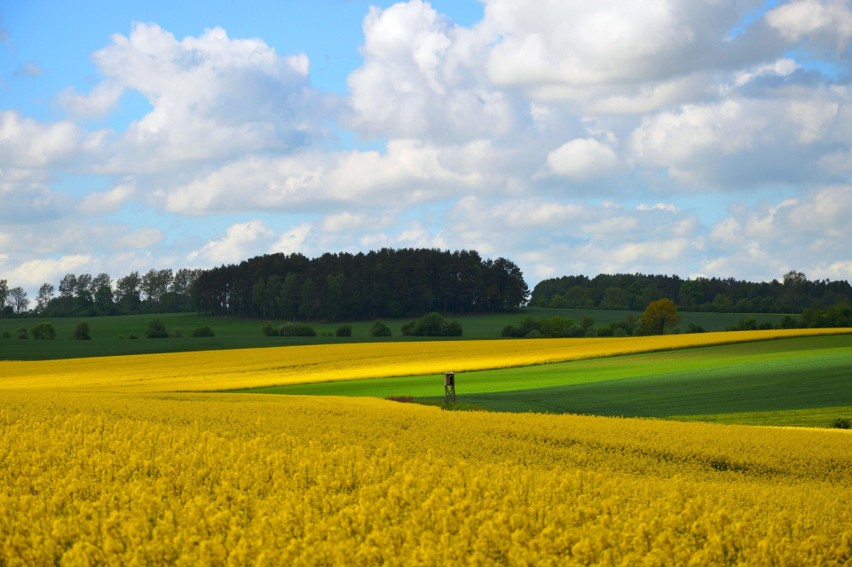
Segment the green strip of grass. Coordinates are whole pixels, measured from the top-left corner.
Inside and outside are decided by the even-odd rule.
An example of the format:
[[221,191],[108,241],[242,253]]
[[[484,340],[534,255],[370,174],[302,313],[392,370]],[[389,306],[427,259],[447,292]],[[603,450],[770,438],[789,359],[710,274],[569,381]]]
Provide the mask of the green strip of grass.
[[[800,411],[798,417],[791,418],[794,425],[815,425],[825,420],[822,410],[838,412],[840,408],[852,408],[852,335],[810,337],[680,350],[502,370],[457,374],[457,399],[467,407],[500,411],[568,413],[662,418],[692,416],[712,421],[724,421],[723,415],[738,415],[731,422],[754,423],[778,422],[778,414]],[[294,394],[394,397],[411,396],[422,403],[439,404],[443,401],[443,381],[440,375],[298,385],[251,390],[255,392]],[[850,417],[839,413],[833,417]]]
[[758,425],[788,427],[804,427],[833,428],[835,419],[843,418],[852,422],[852,406],[837,406],[794,410],[735,413],[710,415],[681,415],[671,416],[667,419],[682,421],[696,421],[744,425]]

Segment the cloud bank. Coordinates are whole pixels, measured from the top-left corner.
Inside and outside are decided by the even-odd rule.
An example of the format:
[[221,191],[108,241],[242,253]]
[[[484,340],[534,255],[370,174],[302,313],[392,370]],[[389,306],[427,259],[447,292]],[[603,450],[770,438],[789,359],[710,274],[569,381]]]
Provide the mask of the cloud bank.
[[[359,65],[348,71],[348,94],[332,94],[313,87],[309,53],[280,53],[262,38],[231,38],[227,24],[180,38],[156,23],[134,23],[127,34],[117,33],[92,56],[99,78],[87,91],[70,86],[52,94],[63,118],[43,121],[14,108],[0,109],[0,194],[8,204],[0,215],[0,275],[22,286],[57,280],[65,271],[101,269],[119,277],[131,269],[217,265],[272,251],[316,253],[393,246],[471,248],[517,261],[530,281],[571,273],[634,272],[702,275],[769,280],[795,268],[814,278],[852,279],[852,182],[852,93],[849,74],[852,6],[841,0],[792,0],[766,10],[764,1],[735,0],[701,3],[679,0],[628,1],[484,0],[482,20],[465,28],[423,1],[413,0],[365,12]],[[127,120],[128,100],[138,100],[136,114]]]

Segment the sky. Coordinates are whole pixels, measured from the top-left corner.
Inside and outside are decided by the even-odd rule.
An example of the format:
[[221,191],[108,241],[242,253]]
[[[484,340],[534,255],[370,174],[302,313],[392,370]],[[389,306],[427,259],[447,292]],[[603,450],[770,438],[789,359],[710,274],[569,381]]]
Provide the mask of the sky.
[[571,0],[449,0],[423,1],[299,0],[172,2],[0,0],[0,278],[35,295],[42,282],[56,285],[65,273],[107,273],[115,278],[152,269],[209,268],[269,253],[365,252],[385,247],[477,250],[485,258],[507,257],[520,267],[530,287],[545,278],[576,274],[639,273],[770,281],[796,269],[811,279],[852,280],[852,4],[847,0]]

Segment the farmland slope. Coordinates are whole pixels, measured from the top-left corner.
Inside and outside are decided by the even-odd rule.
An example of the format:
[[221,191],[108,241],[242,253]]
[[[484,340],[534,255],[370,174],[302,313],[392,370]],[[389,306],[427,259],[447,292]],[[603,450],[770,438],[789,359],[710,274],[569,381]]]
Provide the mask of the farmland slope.
[[645,352],[800,336],[830,335],[851,331],[838,329],[798,329],[794,330],[753,331],[619,338],[465,341],[402,343],[369,343],[342,345],[322,345],[91,358],[66,360],[59,363],[52,361],[0,361],[0,389],[70,389],[168,391],[209,391],[328,381],[433,374],[451,369],[457,372],[527,366]]

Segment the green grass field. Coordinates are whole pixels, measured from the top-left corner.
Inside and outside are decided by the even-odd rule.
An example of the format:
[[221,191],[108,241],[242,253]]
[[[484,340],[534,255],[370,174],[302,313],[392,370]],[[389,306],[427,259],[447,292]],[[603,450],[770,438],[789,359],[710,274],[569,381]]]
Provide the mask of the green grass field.
[[[474,372],[457,375],[457,402],[463,408],[519,412],[579,413],[614,416],[666,418],[740,423],[829,427],[834,417],[852,418],[852,335],[787,339],[652,353],[492,371]],[[267,393],[391,397],[413,397],[420,403],[439,404],[443,402],[443,376],[418,376],[396,378],[290,386],[252,390]]]
[[[38,360],[202,350],[211,350],[289,345],[370,341],[379,340],[436,340],[419,337],[401,337],[400,328],[411,319],[386,320],[395,335],[387,339],[374,339],[367,333],[373,321],[355,322],[311,323],[318,336],[309,338],[265,337],[261,331],[266,321],[247,319],[200,317],[193,313],[181,313],[104,317],[36,319],[38,318],[0,319],[0,338],[5,332],[14,337],[17,328],[23,328],[30,332],[34,326],[42,322],[54,324],[58,337],[52,341],[24,340],[14,338],[0,339],[0,360]],[[638,312],[616,311],[592,311],[538,308],[530,308],[518,313],[456,317],[463,326],[464,332],[462,339],[497,339],[506,325],[519,325],[523,317],[546,318],[558,316],[580,321],[585,316],[593,317],[596,327],[622,321],[629,315],[638,316]],[[720,331],[735,325],[742,319],[753,316],[748,314],[682,313],[681,329],[691,323],[702,326],[706,331]],[[145,331],[150,320],[160,319],[169,331],[179,329],[183,336],[178,338],[158,339],[145,339]],[[90,326],[92,341],[78,341],[70,339],[74,328],[82,320]],[[202,326],[211,326],[217,335],[211,338],[191,338],[192,330]],[[352,326],[352,337],[334,337],[335,330],[346,323]],[[757,315],[757,321],[777,324],[783,319],[783,315]]]

